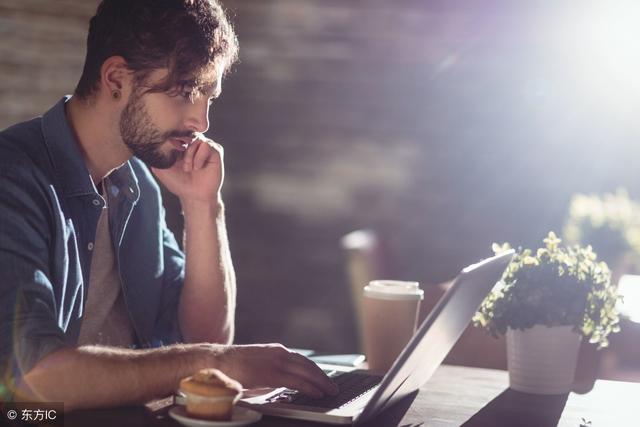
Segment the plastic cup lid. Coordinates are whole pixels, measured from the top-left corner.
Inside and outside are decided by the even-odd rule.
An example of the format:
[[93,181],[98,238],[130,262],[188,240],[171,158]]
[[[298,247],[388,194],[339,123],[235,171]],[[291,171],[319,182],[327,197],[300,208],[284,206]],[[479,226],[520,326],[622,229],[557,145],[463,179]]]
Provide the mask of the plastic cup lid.
[[422,300],[424,296],[424,291],[419,286],[419,282],[391,280],[374,280],[364,287],[364,295],[372,298],[394,300]]

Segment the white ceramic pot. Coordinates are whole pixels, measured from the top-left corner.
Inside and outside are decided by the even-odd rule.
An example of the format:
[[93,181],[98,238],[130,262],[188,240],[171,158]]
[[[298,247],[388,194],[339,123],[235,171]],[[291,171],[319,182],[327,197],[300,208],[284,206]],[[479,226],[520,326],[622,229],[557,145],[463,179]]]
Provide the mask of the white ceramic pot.
[[539,394],[561,394],[570,392],[574,379],[581,336],[572,331],[573,326],[561,326],[549,327],[541,325],[537,325],[525,331],[508,329],[507,334],[507,356],[510,384],[511,389],[523,392]]

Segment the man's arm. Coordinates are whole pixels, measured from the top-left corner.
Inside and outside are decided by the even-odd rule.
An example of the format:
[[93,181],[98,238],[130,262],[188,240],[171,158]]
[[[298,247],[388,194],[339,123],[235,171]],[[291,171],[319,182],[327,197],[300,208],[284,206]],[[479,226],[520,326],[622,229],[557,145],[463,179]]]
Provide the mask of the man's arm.
[[224,206],[221,200],[210,202],[193,202],[181,200],[185,223],[184,245],[186,258],[186,267],[185,280],[181,294],[178,312],[180,327],[186,342],[206,342],[230,344],[233,340],[236,295],[235,276],[230,253],[225,224]]
[[182,334],[186,342],[197,342],[230,343],[233,339],[236,291],[235,276],[232,264],[226,230],[221,190],[224,174],[222,146],[201,136],[191,144],[183,156],[169,169],[153,169],[154,173],[167,189],[179,197],[185,218],[185,237],[186,271],[178,308],[178,318]]
[[239,381],[247,388],[282,386],[299,390],[306,394],[317,397],[334,393],[338,390],[315,364],[302,356],[276,344],[240,346],[229,346],[213,344],[185,344],[145,350],[135,350],[93,346],[61,349],[50,354],[39,361],[23,378],[15,400],[64,401],[65,410],[138,404],[173,393],[178,387],[180,379],[192,374],[201,368],[212,367],[217,368]]
[[199,368],[204,367],[202,354],[196,350],[181,346],[174,346],[149,350],[132,350],[107,347],[87,346],[76,348],[66,348],[55,352],[45,357],[28,373],[24,376],[14,400],[55,401],[64,402],[65,410],[115,406],[130,404],[139,404],[160,396],[166,396],[176,390],[180,379],[189,375]]

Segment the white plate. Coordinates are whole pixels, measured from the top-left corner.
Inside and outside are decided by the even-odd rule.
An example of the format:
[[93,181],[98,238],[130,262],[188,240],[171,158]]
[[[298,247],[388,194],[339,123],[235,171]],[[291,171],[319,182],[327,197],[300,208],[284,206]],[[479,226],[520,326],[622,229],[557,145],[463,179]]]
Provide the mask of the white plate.
[[193,418],[187,415],[185,407],[181,406],[176,406],[169,410],[169,415],[175,420],[188,427],[236,427],[245,426],[257,422],[262,418],[262,414],[254,410],[237,406],[233,406],[232,419],[228,421],[218,421]]

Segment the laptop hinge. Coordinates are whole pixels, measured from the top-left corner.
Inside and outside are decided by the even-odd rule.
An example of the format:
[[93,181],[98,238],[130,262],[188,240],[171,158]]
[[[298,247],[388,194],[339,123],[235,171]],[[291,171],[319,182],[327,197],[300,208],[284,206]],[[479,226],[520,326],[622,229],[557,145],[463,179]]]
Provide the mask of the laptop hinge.
[[[408,375],[393,391],[381,406],[375,405],[374,399],[370,400],[364,409],[357,418],[358,421],[363,418],[366,419],[370,417],[383,411],[389,404],[390,400],[394,397],[396,393],[405,383],[409,379]],[[373,413],[369,408],[375,406],[377,406],[376,410]]]

